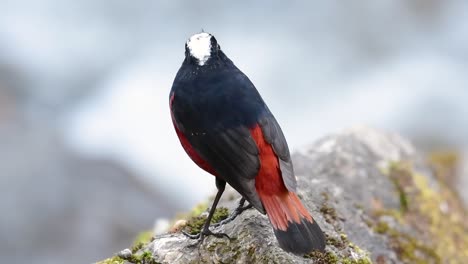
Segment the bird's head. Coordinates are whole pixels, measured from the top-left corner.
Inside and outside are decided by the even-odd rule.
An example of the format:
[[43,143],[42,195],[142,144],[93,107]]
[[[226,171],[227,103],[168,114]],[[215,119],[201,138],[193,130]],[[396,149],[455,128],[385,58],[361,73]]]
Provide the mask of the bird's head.
[[194,62],[200,66],[204,66],[211,60],[217,57],[220,50],[220,47],[216,40],[214,36],[206,32],[202,32],[194,35],[189,38],[186,43],[185,47],[186,51],[185,52],[186,56],[189,60]]

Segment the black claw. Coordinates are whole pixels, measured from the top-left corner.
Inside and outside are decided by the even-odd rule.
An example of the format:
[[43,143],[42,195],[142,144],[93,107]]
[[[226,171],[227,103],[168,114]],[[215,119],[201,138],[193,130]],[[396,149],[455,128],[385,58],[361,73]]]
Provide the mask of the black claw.
[[187,237],[191,239],[198,239],[200,238],[200,234],[202,233],[200,233],[193,235],[188,233],[184,231],[182,231],[182,235],[183,234]]
[[239,204],[239,205],[229,217],[217,223],[210,225],[213,227],[218,227],[222,225],[224,225],[232,221],[244,211],[253,207],[254,206],[250,204],[246,206],[243,206],[244,202],[241,200]]
[[196,244],[197,244],[203,241],[206,237],[210,236],[214,236],[218,238],[222,238],[224,237],[230,240],[232,239],[225,233],[215,233],[207,229],[208,230],[203,230],[199,233],[194,235],[192,235],[184,231],[181,232],[187,237],[191,239],[196,239],[198,240]]
[[214,236],[218,238],[222,238],[224,237],[230,240],[232,239],[225,233],[214,233],[210,231],[209,230],[209,234],[205,234],[205,236],[213,235]]
[[251,204],[248,205],[241,208],[241,212],[242,212],[251,208],[253,208],[253,205]]

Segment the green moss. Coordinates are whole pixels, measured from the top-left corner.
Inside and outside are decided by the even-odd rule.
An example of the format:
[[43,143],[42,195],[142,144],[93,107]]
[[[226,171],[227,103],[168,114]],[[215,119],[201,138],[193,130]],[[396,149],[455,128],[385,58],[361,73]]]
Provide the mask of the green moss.
[[408,199],[402,186],[400,185],[398,180],[394,179],[392,179],[393,182],[397,190],[399,196],[400,204],[400,209],[404,214],[408,209]]
[[138,251],[143,250],[144,246],[153,240],[153,231],[145,231],[138,234],[134,241],[133,245],[131,248],[132,255],[128,258],[123,258],[119,256],[115,256],[113,257],[97,263],[98,264],[121,264],[126,263],[125,260],[131,263],[142,264],[154,264],[158,263],[154,261],[151,252],[145,250],[142,254],[138,254]]
[[328,223],[332,223],[337,220],[337,214],[335,209],[329,206],[327,205],[329,204],[323,204],[320,209],[320,211],[323,215]]
[[346,245],[340,240],[342,239],[339,239],[332,237],[327,236],[326,239],[326,243],[327,245],[331,245],[337,248],[342,248]]
[[324,200],[324,202],[328,202],[329,200],[329,194],[326,192],[322,192],[321,194]]
[[328,194],[324,192],[321,193],[324,199],[324,200],[319,210],[321,210],[320,211],[324,217],[326,222],[332,224],[334,224],[338,218],[337,212],[336,212],[335,208],[331,207],[328,203],[329,199],[330,199]]
[[404,162],[392,162],[388,171],[388,175],[390,179],[394,185],[399,197],[400,205],[400,209],[402,213],[408,212],[408,199],[405,188],[402,186],[408,186],[408,184],[411,180],[412,175],[408,168],[410,168],[411,164]]
[[[345,220],[339,217],[335,209],[329,205],[330,197],[326,192],[321,193],[324,201],[319,209],[325,219],[325,221],[333,226],[335,232],[339,232],[339,236],[331,236],[325,233],[327,245],[335,248],[331,248],[327,247],[327,251],[323,252],[313,252],[303,257],[313,259],[313,263],[337,263],[360,264],[370,264],[371,262],[367,252],[352,244],[349,240],[346,234],[341,231],[341,224],[338,222]],[[359,206],[355,206],[361,209],[364,207]]]
[[134,244],[131,249],[131,252],[134,253],[138,252],[139,250],[143,248],[144,244],[145,243],[139,242],[135,244]]
[[[466,211],[456,195],[438,176],[436,181],[430,184],[427,177],[415,172],[410,162],[392,162],[384,172],[388,175],[394,184],[400,198],[400,212],[393,209],[383,209],[374,213],[375,221],[368,224],[378,233],[385,234],[389,239],[389,244],[395,251],[402,262],[407,263],[464,263],[468,256],[468,226],[464,218]],[[381,215],[391,216],[399,222],[400,226],[391,229],[387,224],[379,219]],[[454,157],[443,159],[443,163],[453,164]],[[399,230],[411,230],[411,234]]]
[[340,237],[343,243],[349,243],[349,241],[347,235],[343,233],[342,234],[341,232]]
[[[417,222],[425,224],[427,227],[431,236],[433,237],[433,241],[437,241],[435,244],[435,252],[441,256],[448,256],[444,259],[450,259],[452,263],[463,263],[468,257],[468,226],[465,217],[466,213],[463,206],[459,201],[454,193],[444,186],[437,192],[430,188],[426,178],[419,174],[414,174],[414,179],[415,187],[420,191],[415,198],[415,202],[419,204],[417,214],[419,218]],[[441,212],[442,204],[447,206],[447,212]]]
[[141,263],[144,264],[157,264],[157,263],[154,259],[151,252],[147,251],[145,251],[141,256]]
[[383,222],[378,222],[373,228],[373,229],[376,233],[383,234],[387,233],[390,228],[389,227],[387,223]]
[[[380,210],[376,210],[372,212],[373,216],[376,218],[378,218],[382,216],[389,216],[393,218],[399,222],[400,224],[404,224],[403,218],[403,214],[401,210],[393,209],[384,209]],[[369,225],[370,227],[373,225]]]
[[451,150],[446,150],[444,151],[435,151],[429,154],[428,161],[435,174],[439,180],[452,187],[455,183],[456,173],[460,160],[460,155],[457,151]]
[[139,253],[145,246],[147,244],[152,241],[153,237],[152,231],[144,231],[137,235],[132,246],[131,251],[132,254],[128,257],[116,256],[110,259],[104,260],[109,262],[101,262],[97,264],[117,264],[126,263],[125,261],[136,264],[157,264],[152,255],[151,251],[144,251]]
[[212,219],[211,223],[217,223],[225,219],[229,216],[229,211],[228,209],[224,207],[221,207],[216,209]]
[[366,258],[352,259],[350,258],[344,259],[340,262],[343,264],[372,264],[372,261],[368,257]]
[[95,263],[98,264],[124,264],[125,262],[125,260],[117,256],[114,256],[114,257],[106,259],[102,261]]
[[146,244],[152,241],[154,233],[150,230],[148,231],[144,231],[139,233],[135,239],[133,243],[133,245],[144,244]]
[[322,252],[314,251],[304,256],[304,258],[314,259],[314,263],[321,264],[334,264],[339,263],[339,259],[334,253],[330,252]]
[[248,250],[248,255],[251,259],[254,258],[255,254],[256,248],[255,246],[250,246]]
[[355,203],[354,206],[355,208],[360,210],[364,210],[364,206],[361,204]]
[[[209,255],[216,255],[223,256],[224,258],[228,257],[230,261],[229,263],[238,263],[240,256],[245,256],[245,252],[241,250],[241,246],[237,239],[229,239],[231,240],[223,239],[213,239],[203,244],[203,249],[209,252],[208,256]],[[255,253],[255,245],[252,245],[248,248],[247,252],[248,258],[247,257],[248,263],[252,262],[257,256]],[[208,260],[204,259],[200,259],[193,263],[208,263]],[[241,236],[241,234],[238,235]]]
[[305,258],[312,259],[314,264],[316,263],[319,264],[339,264],[337,263],[344,264],[370,264],[372,263],[369,257],[367,256],[362,257],[356,259],[352,257],[341,257],[332,252],[329,251],[323,252],[314,251],[314,252],[308,254],[303,257]]
[[[185,228],[186,232],[193,235],[200,233],[200,232],[204,225],[206,221],[207,217],[205,216],[195,216],[189,219],[188,218],[187,224]],[[218,207],[220,208],[216,208],[215,212],[211,221],[212,224],[217,223],[225,219],[229,216],[229,211],[228,209],[223,207]]]
[[130,263],[135,264],[159,264],[153,257],[152,253],[149,251],[144,251],[140,254],[134,253],[128,257],[119,257],[122,259]]
[[140,250],[147,244],[153,240],[153,232],[151,231],[146,231],[139,233],[135,239],[132,247],[131,248],[132,255],[138,252]]
[[313,259],[313,263],[336,263],[359,264],[370,264],[372,263],[368,255],[368,253],[361,249],[357,246],[350,242],[346,234],[340,233],[339,237],[332,237],[326,233],[326,241],[328,246],[333,246],[335,249],[327,247],[327,251],[323,252],[313,252],[306,255],[303,257],[306,258]]
[[192,217],[192,218],[188,220],[187,224],[185,227],[185,231],[193,235],[200,233],[202,228],[206,221],[206,217],[202,216],[197,216],[199,217]]
[[401,260],[405,263],[441,263],[440,257],[437,254],[433,248],[427,246],[413,237],[405,233],[399,231],[395,229],[389,227],[387,223],[380,221],[375,225],[374,229],[377,233],[384,234],[390,238],[390,244],[397,254]]
[[339,237],[332,237],[327,234],[326,235],[326,241],[327,245],[331,245],[338,249],[342,250],[346,248],[350,243],[347,237],[344,233],[341,233]]

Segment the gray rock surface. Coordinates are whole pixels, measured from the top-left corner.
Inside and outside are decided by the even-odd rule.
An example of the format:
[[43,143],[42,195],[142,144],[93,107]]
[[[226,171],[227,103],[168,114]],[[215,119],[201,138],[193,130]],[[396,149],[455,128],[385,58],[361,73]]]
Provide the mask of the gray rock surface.
[[[468,244],[467,227],[462,220],[465,212],[454,194],[439,182],[424,161],[409,142],[397,135],[385,134],[366,128],[354,128],[339,134],[326,137],[292,156],[298,181],[298,194],[328,237],[326,254],[314,254],[304,257],[283,252],[278,246],[267,217],[252,209],[245,212],[232,222],[214,229],[215,232],[225,232],[234,239],[230,240],[209,237],[201,244],[196,244],[178,232],[156,236],[153,241],[133,253],[137,256],[151,253],[156,263],[341,263],[413,263],[419,261],[426,263],[444,263],[449,259],[455,263],[461,263],[468,258],[466,250]],[[225,194],[221,205],[231,209],[235,208],[237,199],[232,194]],[[445,244],[441,245],[439,240],[443,240]]]

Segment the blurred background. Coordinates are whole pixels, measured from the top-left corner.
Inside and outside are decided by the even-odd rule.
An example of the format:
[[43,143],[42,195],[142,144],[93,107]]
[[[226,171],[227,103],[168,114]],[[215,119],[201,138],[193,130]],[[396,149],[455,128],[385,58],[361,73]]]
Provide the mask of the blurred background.
[[[241,2],[202,1],[40,0],[0,0],[0,254],[3,263],[89,263],[109,256],[130,244],[138,232],[152,228],[155,220],[187,209],[215,191],[214,179],[196,167],[184,153],[173,130],[168,107],[168,95],[175,75],[184,57],[184,43],[189,36],[203,29],[215,35],[224,51],[253,81],[281,124],[293,151],[323,136],[357,124],[363,124],[403,134],[425,151],[451,150],[459,153],[456,184],[462,190],[468,189],[468,168],[463,161],[468,153],[468,3],[462,0],[431,0],[295,1],[271,1]],[[468,201],[467,192],[460,193]]]

